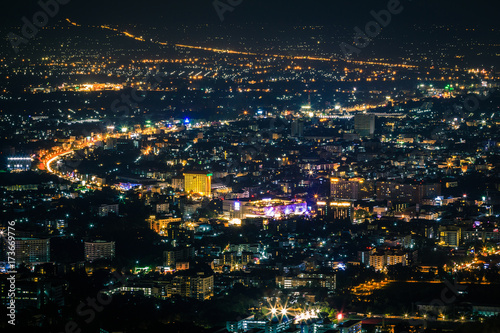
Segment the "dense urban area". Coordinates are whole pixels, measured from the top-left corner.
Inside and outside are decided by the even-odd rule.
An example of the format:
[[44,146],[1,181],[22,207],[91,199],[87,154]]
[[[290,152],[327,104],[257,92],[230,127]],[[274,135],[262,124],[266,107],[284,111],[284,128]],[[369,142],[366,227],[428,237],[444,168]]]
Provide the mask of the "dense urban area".
[[344,58],[338,45],[352,37],[346,33],[331,34],[329,27],[300,25],[280,29],[227,24],[216,29],[203,25],[180,26],[167,30],[139,25],[91,25],[64,18],[48,25],[16,54],[7,48],[0,50],[0,243],[0,328],[23,332],[355,332],[499,332],[500,322],[500,157],[500,71],[494,65],[500,51],[497,31],[470,30],[460,26],[414,26],[415,35],[434,35],[442,44],[409,36],[389,51],[385,46],[395,42],[390,33],[358,57]]

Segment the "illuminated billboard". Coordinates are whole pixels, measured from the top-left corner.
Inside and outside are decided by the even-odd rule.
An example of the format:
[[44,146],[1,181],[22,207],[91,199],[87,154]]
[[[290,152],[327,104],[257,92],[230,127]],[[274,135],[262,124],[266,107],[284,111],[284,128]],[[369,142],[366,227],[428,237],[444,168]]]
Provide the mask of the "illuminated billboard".
[[307,210],[307,205],[304,201],[304,203],[297,203],[286,205],[273,206],[267,207],[264,208],[264,215],[267,217],[285,216],[294,215],[300,215],[304,214]]
[[295,215],[304,215],[308,210],[306,202],[277,199],[264,199],[262,200],[253,201],[235,200],[225,200],[223,206],[226,213],[229,219],[234,218],[242,219],[247,218],[257,217],[276,218]]

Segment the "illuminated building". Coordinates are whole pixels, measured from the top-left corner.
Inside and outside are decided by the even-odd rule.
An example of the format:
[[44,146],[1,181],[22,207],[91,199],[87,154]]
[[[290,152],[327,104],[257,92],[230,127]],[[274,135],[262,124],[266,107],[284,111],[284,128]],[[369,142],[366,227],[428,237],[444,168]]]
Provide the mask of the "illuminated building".
[[355,178],[353,179],[347,180],[336,178],[331,178],[331,195],[332,199],[343,200],[354,200],[363,199],[361,196],[361,192],[363,189],[363,184],[366,182],[362,179]]
[[226,324],[226,328],[228,332],[244,332],[252,330],[253,331],[276,333],[283,332],[289,330],[292,322],[291,320],[276,321],[262,320],[256,320],[253,315],[244,319],[236,321],[228,321]]
[[416,203],[420,203],[427,197],[434,198],[441,195],[441,185],[437,183],[435,184],[406,184],[395,182],[389,182],[384,181],[380,182],[377,182],[376,187],[377,200],[391,200],[401,202]]
[[141,188],[142,186],[141,184],[129,183],[119,183],[119,189],[124,191],[128,191],[135,188]]
[[391,200],[403,202],[415,202],[414,194],[415,190],[414,185],[410,184],[401,184],[394,182],[378,182],[376,187],[377,193],[377,200]]
[[202,301],[207,300],[214,296],[214,290],[213,292],[214,282],[214,275],[202,272],[193,273],[191,272],[185,271],[186,273],[182,272],[178,275],[173,278],[170,291],[170,296],[177,295],[183,297],[190,298],[194,298]]
[[169,211],[169,204],[167,203],[160,203],[156,204],[156,213],[161,213],[159,214],[166,213]]
[[102,240],[98,240],[94,242],[85,242],[84,247],[84,252],[85,260],[92,261],[98,259],[113,259],[115,255],[115,242],[111,241],[112,242],[107,242]]
[[370,255],[374,254],[375,252],[375,248],[368,247],[366,249],[358,251],[358,259],[362,264],[369,265],[369,261]]
[[15,185],[9,185],[3,186],[1,187],[7,191],[37,191],[39,187],[39,184],[17,184]]
[[180,190],[180,191],[184,190],[184,177],[181,176],[177,176],[172,178],[172,186],[174,189],[175,190]]
[[102,217],[108,216],[110,212],[111,213],[118,215],[119,213],[119,206],[118,204],[106,205],[104,204],[98,207],[98,215]]
[[372,114],[359,114],[355,115],[355,132],[361,137],[369,137],[373,136],[375,129],[375,120],[376,116]]
[[386,266],[400,264],[406,266],[408,262],[408,258],[406,253],[401,250],[380,250],[373,252],[369,252],[369,258],[368,262],[371,267],[378,271],[383,270]]
[[239,261],[238,259],[239,259],[236,252],[225,252],[223,255],[223,264],[231,267],[236,266]]
[[383,269],[385,266],[385,255],[381,253],[375,253],[369,256],[369,266],[374,268],[377,271],[383,270]]
[[184,188],[185,192],[190,193],[194,193],[199,194],[203,196],[211,196],[211,186],[212,174],[204,172],[193,171],[184,173]]
[[404,266],[406,266],[406,257],[404,253],[398,252],[389,252],[391,253],[386,253],[386,265],[392,265],[401,264]]
[[373,208],[373,213],[377,215],[379,217],[381,217],[387,214],[388,208],[386,207],[382,207],[376,206],[374,207]]
[[352,202],[348,201],[343,201],[329,200],[327,201],[319,201],[316,203],[317,207],[317,212],[319,216],[323,216],[327,220],[348,220],[352,221],[353,217],[353,206]]
[[486,241],[484,242],[490,241],[499,242],[500,240],[500,232],[498,232],[498,228],[485,228],[475,227],[475,228],[468,230],[463,230],[462,233],[462,237],[464,241]]
[[[16,281],[15,286],[15,295],[16,293],[15,302],[16,310],[24,309],[29,308],[39,308],[40,302],[39,303],[40,289],[35,281],[30,281],[22,280],[20,281]],[[7,296],[9,292],[10,288],[10,282],[3,278],[0,282],[0,302],[3,306],[7,306],[10,304],[10,300]]]
[[361,333],[362,331],[362,322],[358,320],[350,320],[339,324],[338,329],[340,333]]
[[354,199],[354,200],[358,198],[359,187],[359,183],[354,181],[350,181],[336,178],[331,178],[331,197],[334,199]]
[[30,170],[32,161],[31,157],[8,157],[7,160],[7,168],[12,171],[26,171]]
[[142,295],[148,297],[153,295],[153,288],[149,287],[133,286],[121,286],[108,290],[110,291],[106,291],[106,294],[110,295],[117,294],[135,294]]
[[241,259],[241,261],[242,265],[246,265],[253,262],[255,256],[254,255],[252,252],[242,252]]
[[[239,332],[243,331],[244,332],[250,329],[255,328],[259,325],[263,326],[264,328],[267,321],[263,320],[258,321],[256,320],[254,315],[252,315],[248,317],[241,320],[235,321],[227,321],[226,326],[227,331],[230,332]],[[251,328],[248,327],[249,322],[251,324]]]
[[171,223],[176,222],[181,222],[181,218],[176,218],[172,217],[166,218],[156,219],[156,217],[151,215],[148,221],[151,229],[163,236],[167,234],[168,225]]
[[189,262],[177,262],[175,265],[175,270],[178,271],[185,270],[189,270],[190,265]]
[[169,267],[172,268],[176,267],[176,263],[180,261],[180,262],[187,261],[193,258],[194,258],[194,248],[189,246],[186,246],[188,247],[163,252],[164,265]]
[[307,206],[306,202],[296,201],[292,201],[277,199],[264,199],[262,200],[251,201],[245,200],[224,200],[223,205],[224,214],[231,219],[242,219],[249,218],[270,217],[277,218],[296,215],[302,215],[307,213]]
[[326,288],[330,290],[336,290],[336,275],[315,274],[311,273],[312,274],[301,273],[294,277],[280,276],[276,276],[276,284],[278,288],[289,289],[293,289],[301,287],[319,287]]
[[50,262],[50,239],[23,238],[19,238],[15,240],[15,257],[16,265],[23,263],[40,262]]
[[372,197],[374,193],[373,182],[366,181],[362,178],[352,178],[348,180],[337,178],[331,178],[331,198],[338,200],[358,200],[370,198]]
[[439,229],[439,245],[443,246],[452,247],[457,247],[460,245],[461,239],[461,229],[460,227],[452,226],[440,226]]

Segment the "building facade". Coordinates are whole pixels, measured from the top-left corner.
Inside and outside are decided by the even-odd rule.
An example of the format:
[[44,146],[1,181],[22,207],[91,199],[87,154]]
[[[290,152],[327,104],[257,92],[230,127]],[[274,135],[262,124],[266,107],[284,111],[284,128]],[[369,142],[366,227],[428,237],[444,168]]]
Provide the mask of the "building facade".
[[15,239],[15,255],[16,265],[23,263],[42,262],[50,262],[50,239],[23,238]]
[[375,120],[376,116],[371,114],[358,114],[356,115],[355,116],[355,132],[361,137],[372,137],[375,131]]
[[211,173],[194,171],[192,172],[188,172],[184,173],[184,186],[185,192],[190,193],[195,193],[199,194],[203,196],[211,196],[211,185],[212,175]]
[[111,241],[112,242],[101,241],[103,240],[99,240],[94,242],[85,242],[84,246],[85,246],[84,250],[85,260],[92,261],[98,259],[113,259],[115,255],[115,242]]

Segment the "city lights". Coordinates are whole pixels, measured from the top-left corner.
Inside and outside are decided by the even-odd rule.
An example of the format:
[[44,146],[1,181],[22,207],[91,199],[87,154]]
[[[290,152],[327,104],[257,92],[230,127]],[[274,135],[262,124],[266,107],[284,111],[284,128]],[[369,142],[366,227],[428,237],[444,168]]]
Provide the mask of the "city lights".
[[[389,0],[376,9],[371,2],[310,2],[289,1],[265,6],[254,1],[222,0],[171,3],[154,0],[138,4],[128,0],[100,2],[98,10],[85,1],[65,7],[62,0],[41,0],[35,12],[21,1],[6,3],[2,25],[7,46],[0,58],[0,127],[2,131],[0,155],[0,249],[1,301],[10,326],[19,325],[25,330],[118,331],[215,332],[307,332],[486,331],[499,325],[500,303],[496,292],[500,283],[500,179],[500,84],[497,12],[490,6],[456,0],[452,6],[438,2],[406,3]],[[105,317],[117,313],[117,321]]]

